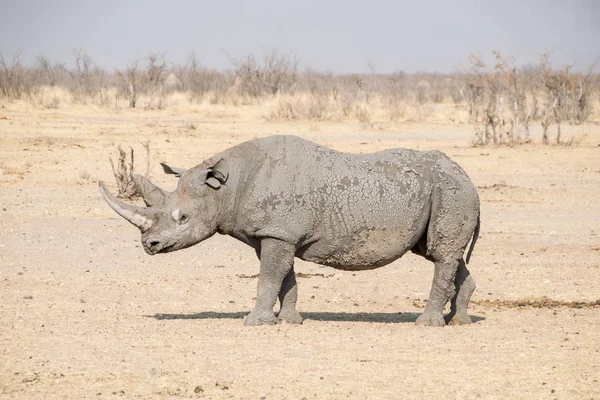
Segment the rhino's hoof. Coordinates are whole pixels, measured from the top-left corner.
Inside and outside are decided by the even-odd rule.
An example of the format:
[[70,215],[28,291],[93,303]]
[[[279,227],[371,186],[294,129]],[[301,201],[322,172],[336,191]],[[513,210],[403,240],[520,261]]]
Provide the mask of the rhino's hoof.
[[416,325],[423,326],[441,327],[445,326],[445,321],[442,315],[440,314],[427,313],[423,313],[418,317],[416,321]]
[[293,310],[288,312],[284,311],[280,312],[277,318],[278,320],[291,324],[301,324],[303,323],[303,319],[299,312],[297,310]]
[[244,323],[245,326],[274,325],[280,322],[275,316],[274,314],[263,316],[259,316],[252,311],[245,320]]
[[469,315],[455,315],[453,316],[447,316],[446,315],[445,320],[448,325],[465,325],[473,323]]

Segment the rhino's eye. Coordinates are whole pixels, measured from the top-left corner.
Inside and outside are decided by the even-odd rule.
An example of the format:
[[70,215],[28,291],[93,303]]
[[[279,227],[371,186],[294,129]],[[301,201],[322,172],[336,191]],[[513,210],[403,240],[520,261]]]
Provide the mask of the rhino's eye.
[[179,224],[183,224],[187,222],[189,220],[189,216],[186,214],[182,214],[180,217],[180,218],[178,222]]

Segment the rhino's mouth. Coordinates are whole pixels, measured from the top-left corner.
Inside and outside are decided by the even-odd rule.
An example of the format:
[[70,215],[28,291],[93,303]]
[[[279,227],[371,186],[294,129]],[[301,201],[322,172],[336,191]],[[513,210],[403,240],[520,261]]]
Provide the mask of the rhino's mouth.
[[150,245],[144,245],[144,249],[148,255],[154,255],[162,253],[167,253],[172,251],[177,250],[175,244],[161,245],[157,243],[158,244]]

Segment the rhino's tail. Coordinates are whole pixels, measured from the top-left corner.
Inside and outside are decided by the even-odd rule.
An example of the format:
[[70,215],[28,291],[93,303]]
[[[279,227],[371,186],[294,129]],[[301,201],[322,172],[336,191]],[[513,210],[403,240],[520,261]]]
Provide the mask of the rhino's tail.
[[479,213],[477,220],[477,224],[474,231],[472,240],[466,258],[465,263],[468,264],[470,260],[475,244],[479,236],[480,230],[480,215]]

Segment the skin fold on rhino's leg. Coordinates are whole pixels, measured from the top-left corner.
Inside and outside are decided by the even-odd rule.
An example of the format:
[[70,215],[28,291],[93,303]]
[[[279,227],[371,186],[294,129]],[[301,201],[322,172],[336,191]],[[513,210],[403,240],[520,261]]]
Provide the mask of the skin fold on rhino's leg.
[[273,310],[282,287],[282,284],[289,272],[293,270],[293,266],[295,247],[290,244],[274,238],[265,238],[261,240],[260,259],[261,263],[258,281],[257,300],[254,308],[245,320],[245,325],[250,326],[270,324],[275,324],[280,322],[276,317]]
[[294,268],[292,267],[284,279],[279,294],[279,298],[281,306],[277,318],[281,321],[294,324],[302,324],[303,319],[297,310],[296,307],[298,288],[295,275]]
[[458,259],[451,259],[448,261],[435,261],[434,277],[430,294],[427,304],[423,313],[417,318],[416,325],[433,326],[445,326],[445,321],[443,315],[443,311],[444,307],[449,300],[455,296],[455,278],[459,263]]
[[449,314],[444,317],[447,324],[454,325],[469,324],[472,322],[467,310],[472,294],[476,287],[475,282],[467,268],[464,259],[460,259],[455,281],[456,294],[451,301],[451,310]]

